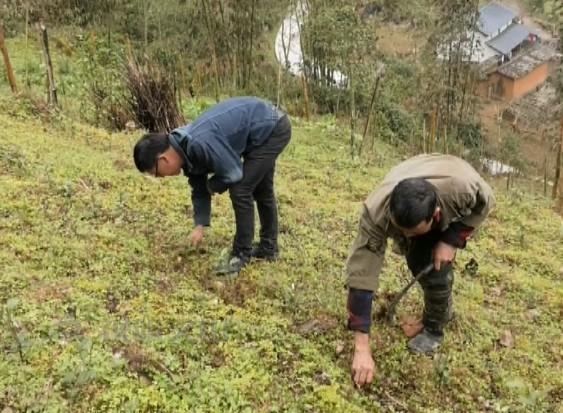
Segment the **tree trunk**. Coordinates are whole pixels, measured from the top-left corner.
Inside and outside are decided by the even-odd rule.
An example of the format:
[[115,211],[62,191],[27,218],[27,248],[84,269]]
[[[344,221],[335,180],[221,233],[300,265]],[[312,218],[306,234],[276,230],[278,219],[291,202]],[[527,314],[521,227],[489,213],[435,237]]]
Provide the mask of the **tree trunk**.
[[554,182],[552,190],[552,198],[557,200],[558,190],[560,198],[563,196],[563,192],[560,187],[561,175],[562,149],[563,151],[563,117],[561,117],[560,122],[560,139],[559,139],[557,152],[555,164],[555,175]]
[[231,51],[232,47],[230,42],[231,34],[228,29],[227,25],[225,21],[224,10],[222,0],[218,0],[219,10],[220,11],[221,23],[223,27],[223,34],[225,39],[226,45],[226,50],[227,58],[230,66],[230,71],[234,87],[236,87],[236,56],[234,59]]
[[17,87],[16,80],[10,60],[7,48],[5,44],[4,30],[2,25],[0,23],[0,50],[3,56],[4,63],[6,68],[7,76],[12,91],[15,95],[18,92]]
[[352,68],[349,72],[349,85],[351,97],[350,110],[350,130],[351,136],[350,143],[351,157],[354,158],[355,152],[355,125],[356,121],[355,116],[355,91],[353,81],[353,75]]
[[435,106],[432,111],[431,120],[430,131],[430,135],[428,145],[428,153],[432,153],[434,150],[434,144],[436,136],[437,122],[437,107]]
[[255,10],[256,0],[252,0],[252,4],[250,24],[250,40],[249,55],[246,78],[247,78],[245,83],[248,83],[250,81],[253,62],[252,63],[253,46],[254,26],[255,14]]
[[[463,84],[461,101],[459,111],[458,119],[458,123],[462,123],[464,116],[463,117],[464,112],[467,90],[473,91],[473,75],[470,76],[471,72],[471,63],[465,67],[465,76]],[[472,17],[471,22],[471,32],[470,45],[468,57],[468,61],[471,62],[471,58],[474,51],[475,35],[477,31],[476,29],[476,25],[479,15],[479,3],[477,0],[475,3],[475,11]],[[468,86],[471,82],[471,87]],[[458,140],[459,138],[459,131],[458,133]]]
[[236,48],[235,55],[236,57],[235,68],[237,75],[237,87],[243,84],[244,61],[242,49],[242,32],[240,20],[241,20],[240,13],[240,7],[236,7],[234,10],[234,18],[235,26],[234,31],[236,34]]
[[145,49],[148,45],[148,11],[149,7],[148,4],[148,0],[144,0],[143,3],[143,12],[144,32],[144,41]]
[[277,92],[276,107],[279,108],[280,108],[281,101],[282,83],[282,67],[280,63],[278,66],[278,79]]
[[362,137],[363,140],[365,140],[369,127],[371,116],[375,102],[378,88],[380,79],[380,78],[379,74],[376,78],[376,80],[375,85],[373,90],[369,107],[366,121]]
[[426,135],[426,119],[423,115],[422,135],[422,152],[425,153],[427,152]]
[[25,85],[29,88],[30,88],[30,84],[28,72],[28,66],[29,68],[28,59],[28,55],[29,57],[28,51],[29,29],[29,5],[26,4],[25,13],[25,68]]
[[55,82],[54,75],[51,58],[49,50],[48,37],[47,30],[44,24],[40,23],[41,37],[41,41],[46,68],[47,73],[48,87],[48,103],[56,107],[58,106],[57,88]]
[[206,0],[202,0],[202,6],[205,16],[206,25],[208,30],[209,37],[209,41],[212,57],[212,63],[215,75],[215,100],[219,102],[219,78],[217,62],[217,58],[215,40],[211,26],[209,15],[208,5]]
[[302,81],[303,93],[305,109],[305,116],[306,120],[309,120],[310,116],[309,98],[308,91],[308,87],[306,79],[304,72],[301,76]]
[[[371,98],[369,107],[368,109],[366,121],[362,137],[362,141],[360,149],[361,153],[366,143],[366,138],[367,134],[370,124],[371,117],[376,100],[377,94],[378,89],[380,81],[384,74],[384,66],[380,66],[376,72],[376,76],[375,83]],[[375,133],[371,145],[371,149],[373,149],[375,141]]]
[[[560,134],[558,158],[558,166],[560,172],[561,163],[562,159],[563,136],[563,103],[560,108]],[[559,52],[563,54],[563,5],[560,5],[559,12]],[[558,72],[559,80],[559,101],[563,100],[563,67],[560,65]],[[558,208],[560,213],[563,213],[563,179],[559,179],[559,203]]]

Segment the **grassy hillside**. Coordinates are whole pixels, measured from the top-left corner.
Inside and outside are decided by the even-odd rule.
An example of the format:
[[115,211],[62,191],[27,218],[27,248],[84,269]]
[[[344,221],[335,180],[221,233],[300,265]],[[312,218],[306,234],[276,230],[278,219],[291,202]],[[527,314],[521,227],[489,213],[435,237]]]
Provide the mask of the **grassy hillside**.
[[[191,249],[185,242],[192,226],[187,184],[183,177],[160,181],[142,176],[134,170],[129,153],[137,135],[112,134],[63,119],[47,124],[17,114],[11,102],[4,103],[0,116],[3,132],[0,141],[0,298],[2,313],[0,335],[0,408],[4,412],[29,411],[66,412],[98,411],[161,412],[338,412],[391,411],[427,412],[508,411],[561,412],[563,394],[561,317],[563,313],[563,224],[544,201],[516,192],[498,192],[498,207],[477,240],[458,257],[455,302],[458,315],[439,353],[433,358],[408,354],[400,327],[374,323],[373,348],[378,371],[376,383],[369,390],[357,391],[350,382],[351,336],[345,329],[344,259],[355,232],[358,206],[396,160],[391,148],[381,146],[380,156],[371,167],[349,159],[346,134],[328,118],[309,123],[294,119],[294,139],[280,161],[278,175],[283,260],[272,265],[253,264],[233,281],[224,282],[209,275],[221,253],[229,251],[234,220],[227,195],[214,198],[213,228],[201,250]],[[390,254],[382,281],[382,293],[399,289],[409,278],[403,259]],[[421,312],[419,291],[412,292],[402,305],[399,316]],[[464,269],[470,259],[480,264],[476,273]],[[504,337],[504,347],[498,340],[510,330],[514,343]]]

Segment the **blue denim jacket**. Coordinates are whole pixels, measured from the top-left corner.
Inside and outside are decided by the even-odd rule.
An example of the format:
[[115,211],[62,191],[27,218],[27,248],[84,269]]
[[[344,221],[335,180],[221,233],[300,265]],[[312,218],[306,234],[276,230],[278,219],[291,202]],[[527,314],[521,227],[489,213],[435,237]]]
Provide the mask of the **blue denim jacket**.
[[263,144],[271,134],[282,114],[270,103],[254,97],[240,97],[226,100],[214,106],[205,112],[192,123],[173,130],[169,135],[170,144],[180,153],[184,160],[183,170],[191,185],[195,224],[208,226],[210,222],[212,193],[221,193],[243,178],[242,156]]

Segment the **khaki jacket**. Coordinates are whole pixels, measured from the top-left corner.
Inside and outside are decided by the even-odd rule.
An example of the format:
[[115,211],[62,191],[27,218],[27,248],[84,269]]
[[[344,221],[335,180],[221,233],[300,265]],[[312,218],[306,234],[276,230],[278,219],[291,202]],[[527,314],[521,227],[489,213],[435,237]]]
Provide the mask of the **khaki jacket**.
[[409,242],[390,221],[389,200],[393,188],[403,179],[417,177],[425,178],[437,188],[438,204],[441,209],[441,218],[438,226],[443,233],[452,222],[458,221],[475,229],[479,228],[495,204],[495,200],[492,189],[474,169],[465,161],[454,156],[437,154],[424,154],[409,159],[396,166],[387,174],[382,183],[364,202],[359,225],[359,232],[352,246],[346,266],[348,287],[372,291],[376,291],[378,286],[378,278],[383,265],[388,238],[392,238],[401,250],[405,253]]

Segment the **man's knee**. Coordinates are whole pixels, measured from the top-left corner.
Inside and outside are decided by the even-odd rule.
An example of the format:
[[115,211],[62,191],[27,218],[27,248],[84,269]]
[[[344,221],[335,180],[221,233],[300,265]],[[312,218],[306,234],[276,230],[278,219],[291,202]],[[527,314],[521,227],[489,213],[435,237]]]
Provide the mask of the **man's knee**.
[[273,186],[269,186],[255,190],[253,194],[254,198],[256,201],[264,203],[275,202],[275,195],[274,191]]
[[449,269],[438,271],[433,271],[431,272],[420,280],[420,284],[423,290],[426,291],[446,294],[452,290],[454,278],[452,268],[447,268]]
[[243,200],[248,198],[252,196],[252,188],[248,185],[242,182],[240,182],[231,187],[229,191],[230,198],[234,201]]

